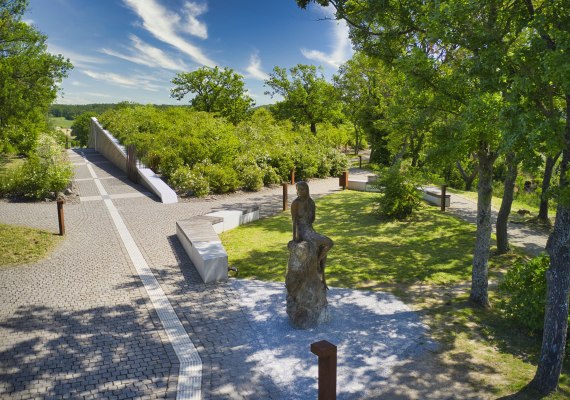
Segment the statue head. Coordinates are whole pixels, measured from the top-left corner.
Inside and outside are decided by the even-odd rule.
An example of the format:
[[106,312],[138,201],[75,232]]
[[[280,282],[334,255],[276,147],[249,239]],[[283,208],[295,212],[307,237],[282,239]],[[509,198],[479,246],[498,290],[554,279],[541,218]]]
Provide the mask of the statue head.
[[297,194],[299,198],[308,198],[309,196],[309,188],[308,184],[304,181],[300,181],[296,183],[296,186]]

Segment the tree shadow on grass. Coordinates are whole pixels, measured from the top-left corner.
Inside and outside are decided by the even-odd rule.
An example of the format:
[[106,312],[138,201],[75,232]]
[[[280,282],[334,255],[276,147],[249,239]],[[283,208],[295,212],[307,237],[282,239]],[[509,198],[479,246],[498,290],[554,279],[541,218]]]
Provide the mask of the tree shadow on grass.
[[21,307],[13,315],[0,320],[0,329],[5,332],[0,354],[0,382],[6,394],[12,397],[32,398],[38,396],[49,399],[70,398],[138,398],[152,394],[175,397],[178,369],[178,362],[170,345],[162,342],[157,332],[160,327],[138,310],[139,305],[126,304],[110,306],[102,306],[79,310],[69,310],[38,306]]

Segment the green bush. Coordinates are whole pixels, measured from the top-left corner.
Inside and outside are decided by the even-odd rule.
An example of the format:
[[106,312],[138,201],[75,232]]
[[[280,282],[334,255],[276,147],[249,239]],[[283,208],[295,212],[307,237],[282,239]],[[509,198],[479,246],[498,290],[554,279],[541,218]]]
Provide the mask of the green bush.
[[549,257],[545,254],[532,259],[525,263],[516,264],[509,269],[500,283],[499,288],[503,296],[500,306],[508,317],[513,319],[531,331],[538,332],[542,331],[545,311],[546,291],[546,278],[545,273],[549,266]]
[[375,186],[382,190],[378,204],[378,212],[383,218],[392,219],[404,219],[411,215],[419,207],[421,198],[420,194],[417,188],[419,180],[416,172],[410,167],[403,163],[398,163],[389,168],[384,169],[380,174]]
[[41,136],[41,143],[38,147],[37,152],[30,155],[22,165],[7,171],[0,180],[0,194],[3,196],[19,196],[34,199],[42,199],[47,197],[51,197],[51,194],[61,192],[68,186],[73,174],[72,169],[68,161],[63,156],[61,147],[58,146],[54,138]]
[[207,196],[210,192],[210,187],[208,179],[205,174],[205,168],[202,166],[196,166],[193,168],[184,165],[177,168],[171,175],[169,181],[171,185],[177,192],[185,195],[190,194],[196,197],[202,197]]
[[194,169],[206,178],[211,192],[218,194],[222,194],[236,191],[240,185],[239,179],[236,170],[230,166],[215,164],[196,165]]
[[348,160],[346,156],[342,153],[336,149],[328,149],[328,157],[331,162],[331,168],[329,172],[329,176],[340,176],[348,167]]
[[264,183],[263,179],[264,175],[261,168],[254,164],[243,166],[240,171],[240,176],[242,181],[242,185],[245,190],[254,191],[259,191],[263,187]]

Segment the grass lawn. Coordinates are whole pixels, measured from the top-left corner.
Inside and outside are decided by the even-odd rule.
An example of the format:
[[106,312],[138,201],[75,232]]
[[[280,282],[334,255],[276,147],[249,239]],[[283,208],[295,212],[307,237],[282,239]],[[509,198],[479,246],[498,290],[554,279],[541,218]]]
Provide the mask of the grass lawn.
[[55,127],[60,127],[64,129],[70,129],[72,125],[74,122],[74,120],[67,120],[66,118],[62,117],[49,117],[49,123]]
[[35,262],[44,258],[60,243],[61,237],[51,232],[23,227],[0,224],[0,268],[20,264]]
[[[504,319],[498,307],[488,310],[473,310],[467,302],[475,233],[475,227],[448,214],[440,213],[439,208],[424,206],[413,219],[401,222],[382,222],[373,213],[373,201],[378,194],[346,191],[317,200],[317,221],[314,225],[317,231],[332,238],[336,244],[329,253],[327,264],[327,283],[331,286],[389,291],[395,294],[421,314],[431,329],[431,334],[443,347],[429,360],[441,373],[459,377],[477,392],[486,393],[482,398],[511,394],[519,390],[533,378],[540,345],[540,338],[531,336],[513,323]],[[222,241],[228,253],[230,264],[239,267],[239,277],[276,281],[284,281],[288,254],[286,245],[291,238],[291,219],[288,211],[274,217],[261,220],[222,234]],[[492,256],[490,262],[490,297],[496,305],[499,295],[494,288],[499,277],[511,264],[525,258],[522,254],[513,253],[502,256]],[[567,368],[561,380],[561,391],[547,399],[570,398],[570,381]],[[537,396],[521,394],[520,399],[533,399]]]

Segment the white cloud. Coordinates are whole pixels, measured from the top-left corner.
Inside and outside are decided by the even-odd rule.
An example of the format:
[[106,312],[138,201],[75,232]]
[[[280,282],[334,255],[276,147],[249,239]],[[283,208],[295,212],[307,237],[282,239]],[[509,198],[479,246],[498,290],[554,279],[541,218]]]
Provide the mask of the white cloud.
[[162,89],[162,87],[156,84],[151,83],[152,78],[141,78],[129,76],[129,77],[113,73],[107,72],[99,72],[88,70],[84,70],[83,73],[92,78],[97,80],[119,85],[120,86],[131,88],[138,88],[143,89],[148,91],[152,91],[156,92]]
[[198,37],[204,39],[208,37],[207,29],[207,25],[197,20],[197,16],[204,14],[207,10],[207,4],[199,4],[191,2],[187,2],[184,7],[184,11],[186,18],[186,23],[182,24],[182,29],[186,32],[190,34]]
[[261,80],[265,80],[269,79],[269,75],[261,69],[261,62],[257,52],[250,56],[250,61],[248,66],[246,70],[248,74],[247,76],[255,79]]
[[186,18],[182,19],[180,15],[169,11],[160,5],[154,0],[123,0],[125,4],[135,12],[142,20],[143,27],[155,37],[160,40],[178,49],[191,57],[196,63],[212,67],[215,66],[215,62],[208,58],[200,48],[188,42],[178,33],[179,31],[186,32],[190,30],[203,35],[206,31],[205,25],[199,24],[192,27],[188,27],[190,16],[193,16],[195,20],[197,15],[194,9],[194,14],[187,10],[199,7],[193,3],[187,2],[184,10]]
[[327,53],[317,50],[301,49],[302,54],[308,59],[324,63],[337,68],[351,57],[353,51],[351,47],[351,43],[349,37],[349,28],[344,20],[330,22],[334,24],[332,52]]
[[104,59],[95,57],[88,56],[74,52],[69,50],[63,49],[49,43],[48,47],[48,51],[53,54],[62,54],[65,58],[69,58],[74,66],[75,67],[86,67],[90,66],[94,64],[103,64],[107,62]]
[[135,63],[155,68],[159,67],[171,70],[180,71],[187,70],[188,68],[186,64],[181,60],[177,59],[177,60],[172,59],[160,49],[152,46],[144,42],[135,35],[131,35],[130,38],[133,44],[130,54],[124,54],[113,50],[102,48],[101,52],[111,56],[119,58]]

